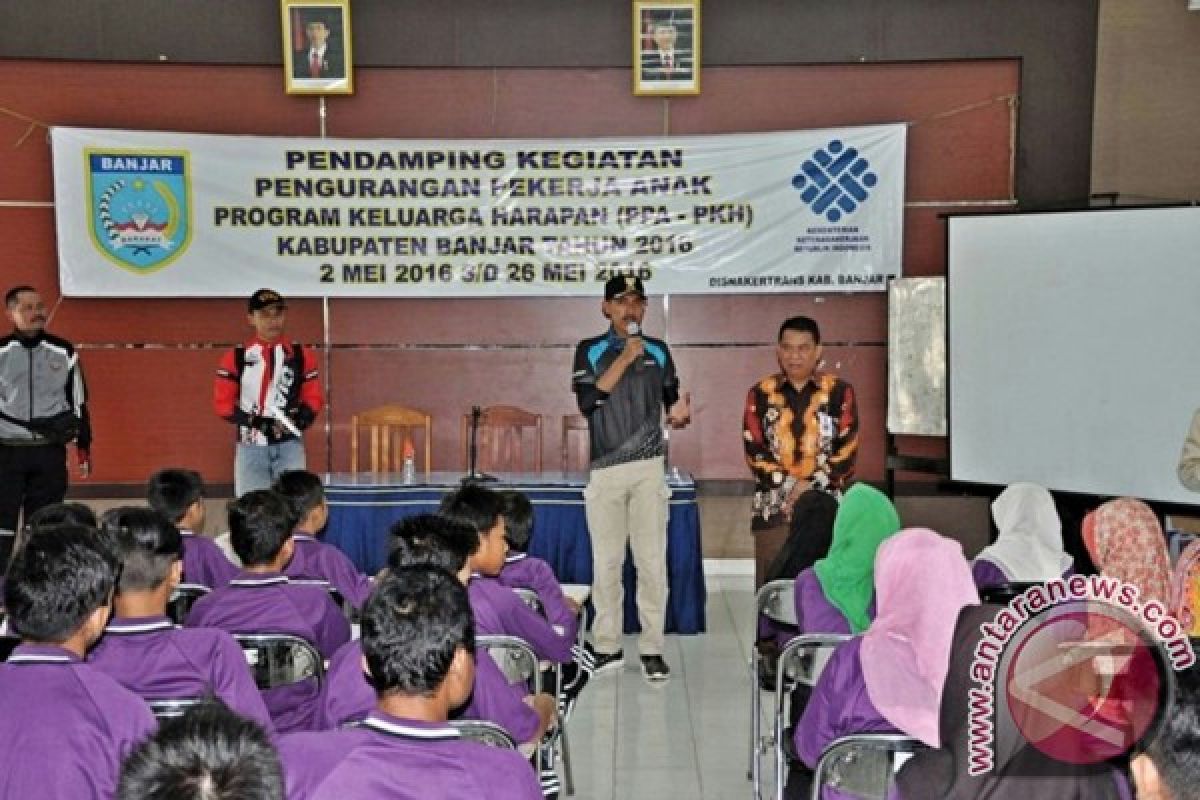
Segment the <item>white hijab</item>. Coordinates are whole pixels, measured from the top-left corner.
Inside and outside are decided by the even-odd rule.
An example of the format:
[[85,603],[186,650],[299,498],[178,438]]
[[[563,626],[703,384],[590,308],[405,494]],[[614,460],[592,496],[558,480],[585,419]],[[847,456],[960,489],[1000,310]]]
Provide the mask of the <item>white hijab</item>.
[[1009,581],[1020,582],[1045,581],[1060,577],[1073,562],[1072,558],[1063,551],[1060,521],[1050,494],[1045,488],[1031,483],[1014,483],[1004,490],[992,505],[992,515],[999,532],[997,541],[980,552],[977,557],[995,563],[1005,574]]

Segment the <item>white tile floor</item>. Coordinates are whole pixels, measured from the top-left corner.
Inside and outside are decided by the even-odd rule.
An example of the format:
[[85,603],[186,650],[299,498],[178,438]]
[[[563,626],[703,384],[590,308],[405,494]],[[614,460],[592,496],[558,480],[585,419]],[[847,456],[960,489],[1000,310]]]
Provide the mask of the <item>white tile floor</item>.
[[581,697],[569,727],[577,800],[669,800],[677,797],[716,800],[751,797],[751,785],[747,779],[749,707],[748,659],[753,639],[753,579],[749,576],[708,576],[707,632],[699,636],[667,636],[665,657],[673,672],[666,686],[650,686],[641,675],[634,636],[625,638],[626,669],[594,678]]

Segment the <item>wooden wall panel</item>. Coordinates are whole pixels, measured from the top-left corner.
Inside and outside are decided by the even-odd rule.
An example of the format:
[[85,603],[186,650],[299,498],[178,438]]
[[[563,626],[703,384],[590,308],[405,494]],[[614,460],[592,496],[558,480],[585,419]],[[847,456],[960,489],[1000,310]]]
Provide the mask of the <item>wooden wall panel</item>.
[[[750,480],[742,446],[741,415],[747,392],[755,382],[778,369],[773,346],[729,348],[697,348],[684,345],[673,349],[685,387],[693,393],[694,422],[689,428],[672,434],[671,461],[707,479],[728,480]],[[857,471],[860,477],[876,480],[882,477],[884,451],[881,445],[886,418],[886,346],[839,347],[829,346],[824,350],[825,364],[854,385],[858,399],[861,446]]]
[[[628,69],[361,69],[356,74],[359,95],[328,100],[328,132],[336,136],[425,138],[682,134],[785,129],[899,120],[911,123],[907,197],[904,252],[906,274],[944,273],[944,232],[938,212],[1011,198],[1012,116],[1005,98],[1017,94],[1016,61],[830,65],[706,68],[703,96],[666,100],[631,96]],[[437,410],[435,461],[440,468],[459,468],[459,415],[473,404],[515,404],[548,413],[545,463],[557,464],[559,416],[575,411],[568,383],[574,343],[603,329],[596,298],[329,301],[333,467],[348,467],[347,427],[353,411],[386,402],[404,402]],[[231,431],[209,409],[212,372],[221,349],[246,334],[242,299],[64,300],[52,328],[81,343],[92,387],[98,431],[97,481],[141,481],[155,467],[188,459],[216,483],[232,479]],[[883,294],[692,296],[652,298],[645,329],[668,336],[696,402],[694,427],[674,437],[674,461],[707,479],[744,479],[738,427],[745,389],[774,366],[772,342],[782,318],[808,312],[823,323],[829,360],[858,387],[864,420],[860,475],[882,478],[886,320]],[[0,97],[21,117],[0,115],[0,138],[15,147],[0,163],[0,200],[50,201],[50,152],[42,128],[26,122],[304,136],[317,134],[317,100],[282,95],[278,67],[8,62],[0,73]],[[57,293],[53,220],[49,208],[0,208],[0,232],[11,249],[5,280],[35,283],[52,299]],[[325,340],[320,300],[293,301],[288,334],[309,343]],[[320,470],[328,463],[321,423],[309,436],[310,463]]]

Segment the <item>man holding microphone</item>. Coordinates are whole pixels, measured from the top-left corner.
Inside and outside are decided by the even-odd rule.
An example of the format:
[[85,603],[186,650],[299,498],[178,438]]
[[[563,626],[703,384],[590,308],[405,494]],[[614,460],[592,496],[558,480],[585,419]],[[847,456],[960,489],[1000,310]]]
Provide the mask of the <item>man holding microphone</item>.
[[593,628],[596,674],[623,667],[622,635],[624,598],[622,571],[627,543],[631,549],[639,582],[637,600],[641,631],[638,644],[643,674],[652,684],[668,680],[670,671],[662,657],[667,594],[666,531],[670,491],[665,482],[665,447],[661,427],[664,407],[671,427],[682,428],[690,421],[690,399],[686,394],[681,397],[674,362],[664,341],[640,335],[647,300],[641,278],[617,275],[606,282],[602,312],[612,325],[606,333],[581,341],[576,348],[572,386],[580,410],[588,420],[590,437],[590,477],[584,492],[586,513],[593,551],[594,570],[592,599],[596,612]]

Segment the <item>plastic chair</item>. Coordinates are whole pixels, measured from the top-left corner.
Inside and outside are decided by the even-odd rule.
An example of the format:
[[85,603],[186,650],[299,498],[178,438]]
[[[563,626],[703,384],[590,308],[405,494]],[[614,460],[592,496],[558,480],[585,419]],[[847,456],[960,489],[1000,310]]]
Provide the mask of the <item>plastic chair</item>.
[[424,443],[424,472],[428,481],[431,466],[432,416],[426,412],[398,405],[385,405],[361,412],[351,417],[351,472],[360,472],[359,441],[362,432],[368,432],[370,444],[370,472],[401,472],[403,467],[405,441],[411,441],[415,431],[423,431]]
[[483,720],[453,720],[449,724],[454,728],[460,731],[464,738],[497,748],[516,750],[517,744],[510,734],[497,724]]
[[[542,685],[539,661],[531,646],[519,637],[506,635],[490,634],[476,637],[476,645],[487,650],[508,680],[514,683],[520,681],[528,685],[531,693],[535,695],[542,693]],[[540,774],[542,765],[541,748],[536,749],[535,766]]]
[[167,616],[177,625],[183,625],[188,613],[196,601],[211,591],[208,587],[198,584],[180,583],[174,589],[168,601],[167,608]]
[[181,717],[190,709],[204,702],[208,698],[198,697],[189,698],[163,699],[152,699],[147,701],[152,713],[159,722]]
[[[568,796],[574,796],[573,770],[571,764],[571,760],[569,743],[565,720],[560,719],[557,727],[564,772],[564,777]],[[538,613],[544,615],[544,609],[540,599],[534,590],[522,587],[512,587],[514,591],[526,606]],[[561,704],[563,696],[563,681],[562,664],[556,663],[554,669],[555,697]],[[577,642],[582,643],[577,636]]]
[[927,747],[918,740],[900,734],[857,734],[837,739],[824,750],[815,770],[812,789],[812,800],[821,800],[825,785],[864,800],[885,800],[893,783],[895,774],[912,755]]
[[791,640],[780,654],[776,680],[772,734],[775,766],[776,789],[775,794],[776,800],[783,800],[786,780],[786,760],[785,741],[791,691],[798,685],[815,686],[832,652],[841,644],[853,638],[847,634],[803,634]]
[[[541,415],[511,406],[498,405],[482,409],[477,432],[477,469],[481,471],[516,473],[531,472],[542,473],[543,428]],[[469,469],[471,413],[462,416],[461,434],[463,469]],[[533,434],[532,450],[526,447],[527,434],[531,430]]]
[[[563,415],[562,420],[561,445],[561,466],[563,474],[586,472],[589,466],[590,447],[589,428],[587,420],[583,415]],[[572,458],[571,443],[573,433],[577,436],[581,431],[583,435],[583,447],[577,450],[576,458]]]
[[[747,777],[753,781],[755,797],[761,796],[761,755],[767,743],[762,738],[762,690],[758,679],[762,657],[757,647],[751,647],[750,682],[751,692],[750,761]],[[758,619],[761,614],[774,621],[795,627],[796,623],[794,607],[794,580],[781,579],[764,584],[756,593],[755,614],[752,630],[758,631]]]
[[0,663],[5,662],[20,643],[21,641],[19,637],[7,633],[0,635]]
[[313,644],[298,636],[278,633],[235,633],[234,637],[241,647],[260,691],[298,683],[312,679],[320,686],[325,680],[325,665],[320,653]]

